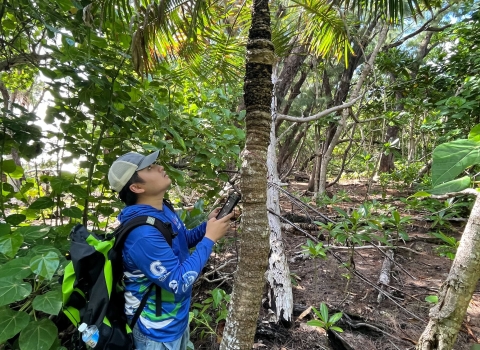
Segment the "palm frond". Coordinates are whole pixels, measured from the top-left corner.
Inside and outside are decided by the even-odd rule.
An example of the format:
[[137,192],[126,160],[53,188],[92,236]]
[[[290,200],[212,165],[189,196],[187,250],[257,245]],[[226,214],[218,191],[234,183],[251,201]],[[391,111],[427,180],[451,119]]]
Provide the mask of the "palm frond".
[[297,22],[298,22],[298,18],[294,11],[289,11],[285,8],[276,9],[272,5],[274,13],[271,17],[272,19],[271,29],[272,35],[272,42],[274,46],[275,54],[278,57],[285,57],[289,55],[294,45],[298,43],[297,37],[299,36],[299,32]]
[[249,9],[246,5],[246,0],[242,4],[234,0],[202,0],[193,2],[182,0],[136,0],[132,1],[124,0],[102,0],[98,2],[105,20],[112,21],[119,20],[124,24],[129,23],[132,31],[132,43],[131,47],[134,69],[140,73],[151,73],[159,63],[176,61],[179,65],[190,72],[201,73],[201,76],[222,76],[226,79],[234,77],[238,78],[239,68],[243,66],[240,60],[244,51],[246,32],[246,21],[249,21]]
[[388,23],[395,24],[401,23],[404,17],[406,8],[408,8],[410,13],[415,17],[417,16],[421,16],[424,9],[431,9],[435,1],[431,0],[372,0],[368,1],[354,0],[345,0],[345,7],[355,9],[358,14],[363,12],[375,16],[379,15],[386,19]]
[[308,43],[312,52],[322,57],[333,56],[339,60],[343,56],[347,57],[346,53],[352,50],[349,40],[345,22],[342,18],[341,12],[331,5],[323,1],[313,0],[292,0],[295,4],[303,10],[300,17],[300,22],[302,23],[301,32],[302,42]]
[[238,81],[238,77],[243,75],[243,65],[245,57],[245,36],[239,36],[231,37],[225,29],[219,31],[220,27],[216,27],[205,31],[202,36],[203,40],[194,47],[198,50],[192,58],[186,62],[191,70],[198,76],[206,80],[220,82],[225,82]]

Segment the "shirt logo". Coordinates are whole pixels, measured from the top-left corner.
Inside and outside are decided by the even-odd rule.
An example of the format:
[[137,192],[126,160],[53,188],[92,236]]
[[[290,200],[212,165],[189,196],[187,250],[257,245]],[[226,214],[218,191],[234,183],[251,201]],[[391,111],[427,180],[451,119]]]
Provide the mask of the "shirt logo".
[[174,294],[177,292],[178,288],[178,284],[176,280],[172,280],[171,282],[170,280],[169,286],[172,290]]
[[152,274],[158,277],[161,277],[168,273],[167,272],[166,268],[164,267],[160,261],[155,261],[150,264],[150,270]]
[[198,273],[194,271],[188,271],[182,276],[183,280],[182,291],[185,292],[195,281],[198,275]]

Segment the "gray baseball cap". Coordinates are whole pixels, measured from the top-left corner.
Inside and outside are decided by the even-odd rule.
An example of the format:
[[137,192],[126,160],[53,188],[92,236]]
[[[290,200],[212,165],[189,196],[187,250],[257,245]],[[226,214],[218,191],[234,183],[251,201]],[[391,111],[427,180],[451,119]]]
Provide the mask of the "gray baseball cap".
[[155,162],[158,156],[159,150],[146,156],[135,152],[130,152],[121,156],[113,162],[109,170],[108,174],[108,178],[111,188],[119,193],[130,179],[135,172],[143,169],[149,166]]

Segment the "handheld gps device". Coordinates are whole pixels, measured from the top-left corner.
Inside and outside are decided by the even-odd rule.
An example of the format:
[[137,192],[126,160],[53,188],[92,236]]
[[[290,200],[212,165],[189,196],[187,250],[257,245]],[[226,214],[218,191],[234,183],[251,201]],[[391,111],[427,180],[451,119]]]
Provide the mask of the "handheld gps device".
[[238,192],[233,192],[228,198],[226,202],[221,209],[219,213],[216,217],[216,219],[220,219],[225,216],[232,212],[234,208],[240,200],[241,196]]

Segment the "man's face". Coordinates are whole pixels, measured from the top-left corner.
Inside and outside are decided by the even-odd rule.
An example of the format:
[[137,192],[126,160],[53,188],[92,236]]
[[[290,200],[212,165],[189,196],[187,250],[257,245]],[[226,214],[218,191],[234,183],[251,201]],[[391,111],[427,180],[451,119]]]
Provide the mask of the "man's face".
[[137,172],[140,177],[145,183],[138,184],[144,189],[144,195],[158,195],[167,191],[171,184],[171,180],[168,176],[164,170],[164,167],[156,164],[153,164]]

